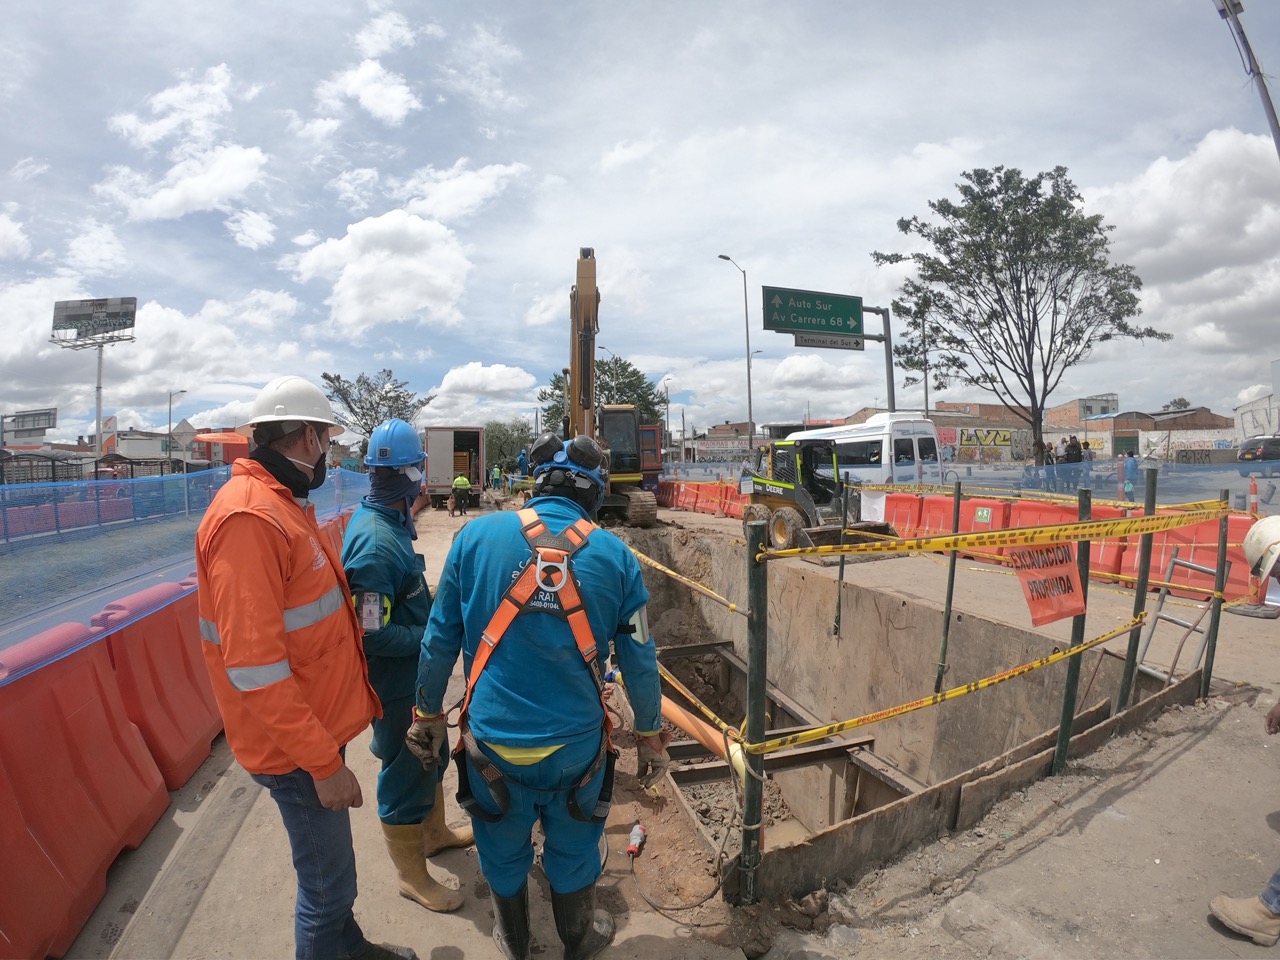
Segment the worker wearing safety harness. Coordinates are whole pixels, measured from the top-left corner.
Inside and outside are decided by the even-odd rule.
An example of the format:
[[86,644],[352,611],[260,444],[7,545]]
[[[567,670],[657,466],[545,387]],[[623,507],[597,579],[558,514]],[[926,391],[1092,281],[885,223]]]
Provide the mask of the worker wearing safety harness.
[[380,423],[371,434],[364,462],[369,469],[370,491],[353,514],[345,532],[342,559],[363,637],[370,681],[383,706],[383,717],[374,719],[370,749],[382,763],[377,785],[378,814],[391,859],[398,873],[400,894],[433,911],[451,911],[463,905],[463,895],[431,877],[425,858],[449,848],[469,846],[473,841],[471,829],[451,830],[446,823],[441,779],[448,763],[447,744],[441,744],[437,766],[423,765],[407,747],[405,739],[411,720],[421,642],[433,601],[424,576],[424,558],[412,546],[417,533],[409,511],[419,492],[425,455],[420,437],[411,424],[396,418]]
[[468,681],[459,721],[459,800],[471,815],[481,868],[494,896],[494,939],[507,960],[530,957],[528,874],[535,858],[530,834],[539,820],[545,840],[542,855],[557,931],[569,960],[591,958],[613,938],[614,918],[595,907],[595,884],[601,872],[600,843],[612,793],[613,751],[601,673],[611,645],[634,711],[640,767],[647,784],[664,774],[668,760],[660,728],[660,691],[655,644],[647,629],[647,593],[637,559],[617,537],[589,522],[603,499],[608,469],[598,444],[583,436],[566,442],[546,433],[529,450],[534,481],[529,508],[486,515],[461,528],[444,564],[422,650],[415,717],[408,739],[415,753],[433,763],[446,731],[442,700],[460,651]]

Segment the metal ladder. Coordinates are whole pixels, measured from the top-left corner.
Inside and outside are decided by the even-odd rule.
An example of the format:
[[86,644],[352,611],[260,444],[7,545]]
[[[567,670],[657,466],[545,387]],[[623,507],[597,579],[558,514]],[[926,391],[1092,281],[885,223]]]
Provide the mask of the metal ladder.
[[[1208,628],[1201,625],[1211,606],[1212,600],[1198,606],[1199,614],[1193,621],[1186,620],[1163,611],[1175,570],[1181,568],[1202,573],[1211,577],[1216,575],[1215,569],[1178,558],[1179,548],[1174,547],[1164,577],[1165,584],[1159,591],[1155,607],[1143,632],[1137,658],[1138,670],[1161,681],[1167,686],[1171,683],[1185,642],[1192,633],[1200,634],[1201,639],[1192,664],[1192,670],[1202,663],[1208,640]],[[1176,647],[1167,674],[1145,664],[1146,654],[1157,626],[1162,621],[1171,623],[1185,629]],[[1230,563],[1228,559],[1226,575],[1230,574]]]

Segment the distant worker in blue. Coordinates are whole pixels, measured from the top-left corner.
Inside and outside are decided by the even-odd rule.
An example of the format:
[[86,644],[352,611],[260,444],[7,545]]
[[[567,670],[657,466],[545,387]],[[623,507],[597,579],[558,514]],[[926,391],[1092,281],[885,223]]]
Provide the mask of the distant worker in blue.
[[1124,488],[1125,498],[1131,502],[1135,501],[1135,490],[1139,476],[1138,462],[1132,450],[1126,453],[1124,464]]
[[526,449],[522,447],[517,458],[517,474],[522,477],[528,475],[528,458]]
[[458,724],[459,799],[472,818],[481,869],[494,895],[494,939],[506,960],[527,960],[530,954],[528,874],[535,858],[530,833],[539,821],[545,839],[542,856],[557,931],[567,960],[585,960],[605,947],[615,932],[612,915],[595,907],[595,885],[601,873],[600,844],[611,799],[615,754],[604,696],[604,665],[611,646],[635,715],[639,776],[647,787],[663,775],[669,762],[661,728],[656,646],[647,628],[647,592],[637,560],[618,538],[590,522],[604,496],[608,473],[602,449],[586,436],[563,441],[549,432],[536,440],[528,455],[535,479],[527,508],[489,514],[461,528],[446,559],[422,649],[414,722],[408,738],[417,755],[433,759],[446,735],[445,690],[460,651],[468,680]]
[[435,767],[425,766],[407,747],[405,738],[411,722],[421,641],[433,602],[424,574],[424,558],[412,547],[417,535],[410,509],[420,491],[424,453],[418,433],[404,420],[390,419],[378,425],[372,433],[364,463],[369,467],[370,491],[353,514],[345,533],[341,558],[361,628],[371,684],[382,703],[383,717],[374,720],[371,750],[382,762],[377,785],[378,812],[388,850],[399,877],[401,895],[433,911],[451,911],[463,905],[463,895],[430,876],[425,859],[444,849],[467,846],[474,842],[471,829],[455,831],[447,827],[441,780],[448,763],[447,744],[441,743]]

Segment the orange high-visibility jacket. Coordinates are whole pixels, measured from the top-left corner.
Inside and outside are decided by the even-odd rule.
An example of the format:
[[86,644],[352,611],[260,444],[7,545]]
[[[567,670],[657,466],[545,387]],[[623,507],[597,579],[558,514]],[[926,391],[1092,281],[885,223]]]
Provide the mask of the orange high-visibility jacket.
[[317,526],[312,504],[304,507],[257,461],[239,460],[232,465],[232,476],[211,504],[196,534],[199,618],[202,648],[231,749],[238,762],[250,773],[280,774],[301,768],[320,780],[333,774],[342,763],[338,750],[382,714],[380,704],[369,682],[359,626],[339,559]]

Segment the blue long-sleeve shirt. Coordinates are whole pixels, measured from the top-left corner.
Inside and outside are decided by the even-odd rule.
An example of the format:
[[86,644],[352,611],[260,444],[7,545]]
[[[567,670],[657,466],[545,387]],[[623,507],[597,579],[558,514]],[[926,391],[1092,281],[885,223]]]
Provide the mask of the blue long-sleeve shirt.
[[[601,699],[567,622],[551,613],[536,611],[518,615],[497,645],[475,687],[467,716],[476,738],[495,745],[524,748],[568,742],[600,728],[603,720]],[[441,713],[446,686],[460,652],[468,675],[481,637],[505,593],[533,557],[516,512],[506,511],[477,518],[461,529],[444,563],[422,648],[418,678],[417,705],[424,713]],[[572,556],[572,567],[586,611],[602,668],[612,640],[617,664],[623,675],[640,733],[660,730],[660,689],[654,640],[620,630],[649,600],[638,562],[624,543],[608,531],[597,529]],[[572,500],[544,495],[529,502],[550,531],[557,534],[586,515]]]
[[365,498],[352,516],[344,535],[342,562],[359,615],[364,594],[376,593],[390,598],[389,620],[380,629],[364,631],[364,647],[369,667],[370,682],[383,703],[415,696],[418,659],[424,631],[432,606],[432,598],[424,576],[425,560],[413,548],[413,541],[398,510],[370,502]]

